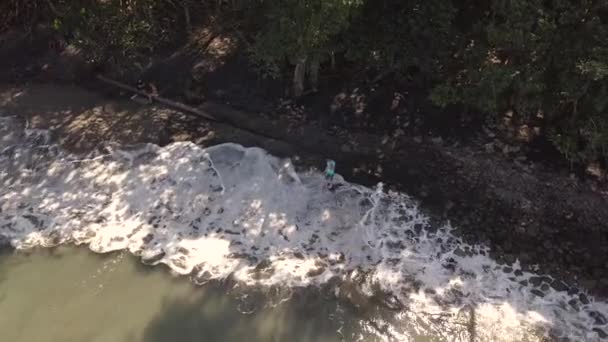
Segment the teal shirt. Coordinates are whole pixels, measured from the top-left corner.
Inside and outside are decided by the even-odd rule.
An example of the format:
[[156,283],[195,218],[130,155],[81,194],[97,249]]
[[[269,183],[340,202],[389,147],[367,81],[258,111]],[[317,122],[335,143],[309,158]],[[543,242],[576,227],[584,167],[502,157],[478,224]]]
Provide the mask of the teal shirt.
[[333,177],[335,174],[335,168],[336,164],[335,161],[331,160],[328,160],[327,162],[325,171],[325,175],[329,177]]

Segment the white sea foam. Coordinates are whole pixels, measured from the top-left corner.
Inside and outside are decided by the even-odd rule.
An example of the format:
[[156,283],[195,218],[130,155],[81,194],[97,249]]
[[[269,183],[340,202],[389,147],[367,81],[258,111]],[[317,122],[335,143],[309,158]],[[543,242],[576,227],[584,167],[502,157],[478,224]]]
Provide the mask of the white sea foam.
[[[410,341],[412,334],[437,336],[455,341],[536,341],[548,333],[575,341],[600,340],[593,328],[607,330],[608,304],[587,296],[589,303],[580,302],[578,295],[521,284],[535,275],[521,271],[518,262],[504,273],[503,268],[490,258],[486,247],[468,245],[452,234],[450,226],[430,227],[428,218],[419,211],[416,202],[405,194],[350,184],[337,175],[331,190],[321,173],[312,171],[298,174],[289,160],[275,158],[261,149],[225,144],[205,149],[190,143],[175,143],[162,148],[150,144],[120,149],[109,145],[104,151],[84,157],[69,154],[51,144],[48,132],[23,130],[14,118],[0,117],[0,232],[16,249],[72,242],[88,245],[91,250],[101,253],[125,249],[153,264],[163,263],[179,274],[192,274],[200,281],[230,277],[247,285],[296,287],[323,284],[339,279],[336,293],[360,305],[365,297],[382,295],[386,304],[396,309],[395,319],[382,330],[394,340]],[[548,284],[552,279],[546,276],[543,281]]]

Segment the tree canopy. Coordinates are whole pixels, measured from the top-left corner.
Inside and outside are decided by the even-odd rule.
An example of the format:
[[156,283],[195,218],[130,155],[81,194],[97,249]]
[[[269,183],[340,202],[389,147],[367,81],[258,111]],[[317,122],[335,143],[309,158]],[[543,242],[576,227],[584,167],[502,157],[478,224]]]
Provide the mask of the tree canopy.
[[[300,96],[306,86],[316,87],[318,78],[335,65],[336,58],[378,74],[389,73],[409,78],[428,91],[428,97],[436,106],[443,107],[455,104],[499,116],[509,111],[522,118],[541,117],[550,140],[571,161],[602,160],[608,159],[608,2],[601,0],[499,0],[492,1],[432,0],[222,0],[211,2],[221,10],[238,10],[255,28],[250,37],[249,57],[264,77],[290,77],[293,83],[292,95]],[[210,2],[202,0],[45,0],[9,0],[0,5],[0,30],[45,21],[87,50],[93,60],[114,60],[118,63],[136,59],[137,55],[148,54],[189,30],[191,19],[189,9]]]

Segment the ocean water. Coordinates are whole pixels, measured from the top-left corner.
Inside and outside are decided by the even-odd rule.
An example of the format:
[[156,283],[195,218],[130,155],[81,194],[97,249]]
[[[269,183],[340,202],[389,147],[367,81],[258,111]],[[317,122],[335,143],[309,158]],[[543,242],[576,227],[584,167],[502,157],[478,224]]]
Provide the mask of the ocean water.
[[240,288],[263,293],[299,291],[304,288],[318,288],[364,313],[379,305],[392,313],[375,325],[381,333],[346,337],[346,341],[376,338],[388,341],[414,341],[424,336],[440,341],[542,341],[546,340],[599,341],[600,331],[607,331],[608,304],[576,289],[556,291],[549,285],[555,280],[539,271],[535,274],[523,271],[518,262],[506,268],[490,258],[488,247],[466,244],[453,234],[451,225],[433,226],[408,194],[384,190],[382,184],[372,188],[350,183],[337,175],[330,187],[319,171],[296,172],[290,160],[277,158],[260,149],[227,144],[206,148],[183,142],[161,147],[149,144],[125,147],[109,145],[87,156],[69,154],[53,144],[50,132],[29,130],[12,117],[2,117],[0,123],[0,235],[18,250],[61,245],[68,243],[82,245],[97,253],[124,251],[137,257],[147,265],[165,265],[175,274],[186,276],[197,284],[229,281]]

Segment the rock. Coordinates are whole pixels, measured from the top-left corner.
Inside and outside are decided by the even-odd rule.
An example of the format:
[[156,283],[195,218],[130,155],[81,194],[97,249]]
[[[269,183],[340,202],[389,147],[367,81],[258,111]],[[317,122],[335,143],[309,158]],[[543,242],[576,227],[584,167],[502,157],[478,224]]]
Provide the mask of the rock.
[[569,288],[567,292],[569,294],[567,295],[573,296],[579,293],[579,290],[576,288],[572,287],[570,288]]
[[196,285],[203,285],[210,281],[212,279],[212,275],[208,271],[204,271],[203,273],[198,274],[195,276],[193,278]]
[[324,265],[315,265],[319,268],[309,270],[307,273],[307,276],[310,277],[315,277],[320,275],[324,273],[326,269],[326,266]]
[[532,291],[531,289],[531,293],[535,294],[536,296],[541,297],[541,298],[545,296],[545,294],[541,291],[537,289],[533,289]]
[[582,293],[580,294],[579,295],[579,300],[580,300],[582,304],[586,305],[590,303],[589,302],[587,295],[586,297],[586,294]]
[[414,230],[416,234],[420,234],[422,230],[423,226],[422,224],[418,223],[414,225]]
[[536,287],[540,286],[540,285],[542,282],[542,278],[537,276],[532,276],[534,277],[530,277],[529,280],[530,284],[531,284]]
[[488,128],[484,126],[483,128],[482,128],[487,137],[491,138],[495,138],[496,136],[497,135]]
[[579,310],[578,303],[576,299],[572,299],[568,301],[568,304],[573,308],[578,311]]
[[493,153],[495,148],[494,143],[490,142],[492,143],[488,143],[484,145],[484,148],[487,153]]
[[508,253],[504,255],[504,259],[505,263],[511,265],[515,263],[516,259],[516,257],[512,254]]
[[601,339],[606,339],[608,338],[608,334],[601,329],[599,328],[593,328],[592,330],[598,334]]
[[161,252],[151,257],[142,259],[142,263],[149,265],[152,265],[156,263],[165,257],[166,253],[163,251],[161,251]]
[[589,311],[589,316],[593,318],[595,322],[595,325],[604,325],[608,324],[608,321],[604,315],[597,311],[591,311],[590,313]]
[[393,295],[384,295],[382,299],[382,304],[389,309],[395,311],[402,311],[404,307],[404,306],[398,298]]
[[550,287],[548,284],[544,283],[543,283],[541,287],[541,290],[546,292],[547,291],[551,288]]
[[559,291],[566,291],[568,290],[568,286],[561,281],[557,280],[554,280],[551,284],[551,286],[554,290]]
[[457,248],[454,252],[453,251],[454,255],[461,257],[465,257],[466,255],[466,254],[461,248]]
[[185,255],[189,255],[190,251],[187,249],[183,247],[179,247],[177,251],[177,252]]
[[539,231],[538,227],[534,226],[530,226],[526,228],[526,233],[531,236],[537,236],[539,232]]
[[443,143],[443,139],[440,137],[435,137],[431,139],[432,142],[437,145],[442,145]]

